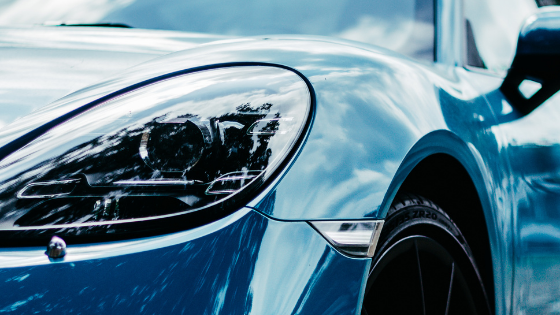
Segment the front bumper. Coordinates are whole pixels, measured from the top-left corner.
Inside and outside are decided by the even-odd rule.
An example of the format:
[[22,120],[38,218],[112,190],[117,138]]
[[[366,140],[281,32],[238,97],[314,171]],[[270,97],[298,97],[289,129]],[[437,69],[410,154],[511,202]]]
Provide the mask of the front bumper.
[[53,311],[58,314],[73,313],[103,313],[210,314],[358,314],[371,259],[347,257],[334,250],[321,235],[305,222],[286,222],[270,219],[249,208],[244,208],[229,216],[207,225],[183,232],[137,240],[88,245],[68,245],[66,257],[60,261],[49,261],[44,248],[6,249],[0,251],[0,312],[23,314]]

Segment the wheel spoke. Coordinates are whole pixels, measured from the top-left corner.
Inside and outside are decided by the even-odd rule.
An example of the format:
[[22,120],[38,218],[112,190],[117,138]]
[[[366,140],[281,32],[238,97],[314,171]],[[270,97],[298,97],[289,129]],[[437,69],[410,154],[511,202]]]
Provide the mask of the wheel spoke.
[[449,311],[449,309],[451,298],[453,283],[454,276],[455,272],[455,264],[454,261],[451,265],[451,273],[447,299],[445,315],[447,315]]
[[380,240],[379,252],[375,256],[367,284],[364,298],[362,315],[367,315],[373,312],[378,315],[409,314],[413,315],[426,314],[490,314],[483,284],[473,257],[458,228],[451,220],[444,211],[428,200],[421,197],[405,195],[402,199],[397,199],[393,205],[385,223],[389,230],[385,231]]
[[420,260],[417,243],[415,239],[414,243],[414,247],[415,253],[418,269],[421,296],[422,304],[422,314],[426,315],[426,311],[425,298],[423,281],[422,276],[422,271],[421,267]]

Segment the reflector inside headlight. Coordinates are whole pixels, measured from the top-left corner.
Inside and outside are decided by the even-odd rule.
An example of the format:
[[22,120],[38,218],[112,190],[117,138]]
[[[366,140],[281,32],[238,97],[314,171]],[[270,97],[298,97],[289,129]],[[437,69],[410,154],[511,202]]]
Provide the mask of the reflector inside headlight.
[[303,134],[310,115],[311,98],[308,86],[298,74],[282,68],[265,66],[240,66],[214,69],[190,73],[147,85],[100,104],[52,129],[0,162],[0,230],[8,230],[20,227],[52,227],[65,228],[151,220],[181,215],[208,208],[222,209],[237,206],[268,179],[291,153]]

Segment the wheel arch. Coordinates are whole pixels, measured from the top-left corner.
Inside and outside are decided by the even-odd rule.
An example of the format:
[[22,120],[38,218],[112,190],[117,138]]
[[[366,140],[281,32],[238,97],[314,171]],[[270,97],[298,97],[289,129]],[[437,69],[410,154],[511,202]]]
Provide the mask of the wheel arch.
[[420,195],[431,200],[444,209],[459,228],[465,237],[471,248],[483,280],[492,309],[495,307],[495,280],[492,255],[492,247],[496,247],[498,236],[498,229],[491,212],[493,208],[487,185],[491,180],[476,149],[463,141],[456,135],[450,131],[444,130],[437,130],[425,136],[417,142],[404,159],[393,180],[383,203],[382,213],[384,217],[398,192],[405,192]]

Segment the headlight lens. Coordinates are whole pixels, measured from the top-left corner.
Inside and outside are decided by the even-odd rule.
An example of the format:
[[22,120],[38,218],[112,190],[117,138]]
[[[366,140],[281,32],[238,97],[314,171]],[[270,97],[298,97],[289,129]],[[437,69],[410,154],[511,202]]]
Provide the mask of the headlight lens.
[[0,230],[54,228],[74,234],[84,233],[83,227],[100,226],[117,231],[119,223],[132,223],[186,215],[207,208],[218,210],[239,206],[239,200],[245,200],[273,174],[291,153],[303,134],[310,117],[311,98],[308,86],[298,74],[282,68],[267,66],[240,66],[211,69],[178,76],[142,87],[105,102],[57,126],[0,162]]

